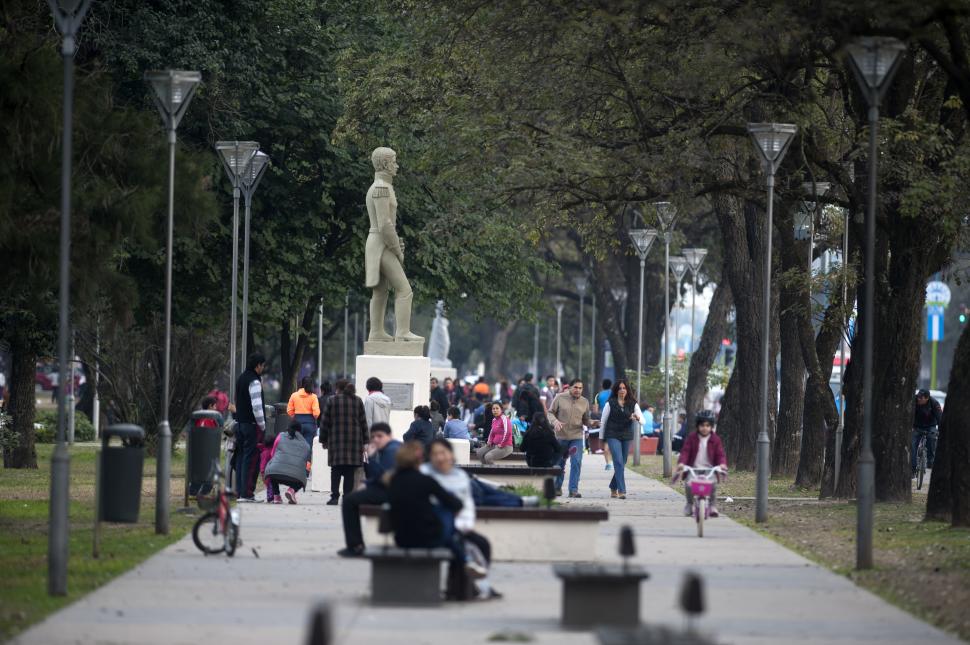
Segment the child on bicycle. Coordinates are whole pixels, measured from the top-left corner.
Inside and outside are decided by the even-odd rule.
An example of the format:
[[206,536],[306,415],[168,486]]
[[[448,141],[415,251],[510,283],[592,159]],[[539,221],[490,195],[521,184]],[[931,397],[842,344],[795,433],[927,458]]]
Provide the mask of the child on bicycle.
[[[684,472],[684,466],[689,466],[693,468],[712,468],[718,465],[727,470],[727,460],[723,445],[719,437],[713,432],[716,421],[716,417],[712,410],[701,410],[696,414],[695,421],[696,430],[688,435],[684,442],[678,461],[677,476]],[[685,516],[691,516],[693,512],[693,496],[689,485],[688,478],[684,479],[687,502],[684,509]],[[709,502],[710,517],[718,517],[716,506],[716,484],[712,490]]]

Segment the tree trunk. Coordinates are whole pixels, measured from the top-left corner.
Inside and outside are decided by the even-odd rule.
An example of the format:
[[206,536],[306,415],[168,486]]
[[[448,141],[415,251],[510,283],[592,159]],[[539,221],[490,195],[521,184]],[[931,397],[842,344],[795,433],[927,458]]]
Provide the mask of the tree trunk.
[[970,470],[966,467],[970,460],[970,425],[967,421],[970,410],[970,326],[962,332],[955,354],[949,380],[947,403],[940,426],[940,432],[927,502],[926,519],[951,520],[953,526],[970,526]]
[[309,336],[306,330],[311,329],[317,309],[315,303],[319,302],[319,297],[312,297],[308,301],[302,316],[297,334],[296,343],[294,347],[290,335],[290,319],[284,319],[281,331],[281,382],[280,401],[286,401],[292,393],[298,389],[298,381],[304,355],[309,345]]
[[34,425],[36,400],[35,395],[35,377],[37,354],[36,350],[22,334],[16,333],[12,335],[10,348],[12,357],[9,400],[9,407],[12,417],[12,428],[19,441],[17,445],[4,451],[4,468],[37,468]]
[[793,230],[793,219],[788,211],[778,222],[782,274],[779,281],[781,380],[777,430],[771,453],[771,475],[790,476],[796,473],[805,403],[805,366],[799,334],[799,317],[810,315],[811,307],[808,287],[810,280],[806,270],[808,242],[795,240]]
[[505,370],[506,353],[509,339],[516,329],[518,322],[517,320],[513,320],[498,328],[489,349],[488,362],[488,372],[490,379],[495,381],[508,379],[508,375]]
[[716,287],[699,344],[691,356],[685,400],[685,408],[689,425],[698,410],[702,409],[707,391],[707,375],[717,357],[721,347],[721,341],[727,329],[727,316],[732,304],[732,296],[729,284],[723,279]]
[[[712,203],[719,220],[725,247],[734,251],[725,257],[725,275],[730,285],[735,304],[738,344],[734,369],[724,397],[717,431],[724,441],[729,465],[740,470],[752,470],[756,464],[756,441],[760,427],[763,322],[763,307],[762,294],[765,280],[764,259],[766,250],[765,221],[764,214],[750,202],[720,194],[713,196]],[[770,438],[774,434],[776,381],[773,368],[769,372],[768,397],[768,433]],[[769,349],[769,365],[775,365],[774,352]]]

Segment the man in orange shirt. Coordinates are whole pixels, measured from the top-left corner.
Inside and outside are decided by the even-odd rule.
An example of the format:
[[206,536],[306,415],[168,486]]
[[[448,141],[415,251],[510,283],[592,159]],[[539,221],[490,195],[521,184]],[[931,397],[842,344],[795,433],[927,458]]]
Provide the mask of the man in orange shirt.
[[491,395],[491,389],[487,382],[485,381],[485,377],[479,377],[476,383],[473,388],[473,392],[477,395],[479,395],[482,397],[487,397]]

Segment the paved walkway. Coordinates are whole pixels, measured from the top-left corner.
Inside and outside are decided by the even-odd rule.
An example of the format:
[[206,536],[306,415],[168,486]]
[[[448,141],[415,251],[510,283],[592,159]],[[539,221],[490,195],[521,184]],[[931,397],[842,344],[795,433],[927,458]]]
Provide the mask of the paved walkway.
[[[298,506],[243,505],[242,534],[245,544],[235,558],[201,556],[188,536],[118,579],[47,619],[14,641],[22,644],[125,643],[192,644],[206,642],[261,645],[303,642],[310,606],[320,598],[335,603],[335,632],[339,643],[350,645],[484,643],[498,632],[525,632],[537,642],[563,645],[596,643],[591,633],[559,631],[560,586],[547,563],[497,563],[493,569],[494,586],[506,595],[502,600],[487,603],[449,604],[439,609],[374,609],[365,603],[369,581],[369,563],[339,559],[334,552],[343,544],[338,508],[325,506],[326,495],[306,493]],[[645,621],[683,625],[676,601],[681,578],[687,568],[701,572],[706,580],[709,611],[701,621],[702,630],[717,634],[718,642],[743,644],[876,643],[883,645],[935,644],[960,642],[836,576],[725,517],[710,523],[702,540],[696,537],[692,520],[680,516],[684,498],[658,482],[629,473],[630,500],[609,500],[602,459],[586,456],[582,488],[585,498],[564,503],[607,505],[612,517],[601,528],[596,558],[614,561],[619,526],[632,524],[638,539],[638,559],[652,575],[642,586],[642,615]]]

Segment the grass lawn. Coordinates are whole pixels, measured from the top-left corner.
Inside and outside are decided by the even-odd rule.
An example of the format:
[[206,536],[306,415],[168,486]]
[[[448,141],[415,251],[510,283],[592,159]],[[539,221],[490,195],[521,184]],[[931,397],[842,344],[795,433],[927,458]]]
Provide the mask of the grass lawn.
[[[181,538],[191,527],[193,517],[171,513],[169,536],[158,536],[154,531],[155,460],[145,459],[142,502],[139,522],[133,525],[103,524],[101,558],[96,560],[91,557],[94,513],[95,448],[84,446],[71,447],[70,529],[68,580],[68,595],[64,597],[47,596],[47,548],[49,476],[51,445],[38,445],[38,470],[4,469],[0,475],[0,569],[5,573],[0,588],[0,641],[6,640],[47,616],[131,568],[159,550]],[[184,462],[181,453],[173,459],[171,490],[173,512],[180,504],[183,491]]]
[[[970,530],[952,529],[947,524],[923,521],[926,494],[914,492],[912,503],[885,503],[876,505],[874,545],[875,569],[855,572],[855,550],[856,504],[842,500],[817,500],[818,490],[796,490],[790,478],[771,479],[769,486],[768,523],[754,523],[754,472],[730,473],[728,482],[718,487],[719,509],[734,519],[760,532],[819,564],[848,577],[861,586],[934,625],[970,640],[970,614],[965,610],[970,601]],[[642,474],[663,480],[660,457],[649,456],[635,469]],[[729,504],[724,497],[731,497],[735,500]]]

